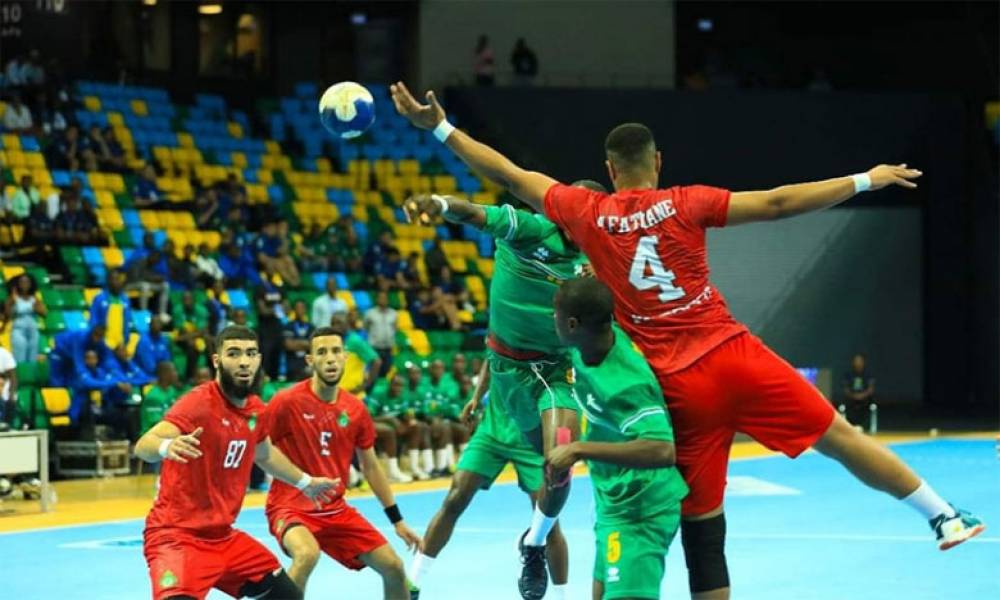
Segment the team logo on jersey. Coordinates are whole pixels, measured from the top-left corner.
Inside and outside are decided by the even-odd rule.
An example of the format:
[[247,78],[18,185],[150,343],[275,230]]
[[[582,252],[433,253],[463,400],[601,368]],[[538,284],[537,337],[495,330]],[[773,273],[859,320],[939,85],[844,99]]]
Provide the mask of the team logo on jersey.
[[248,421],[248,426],[251,431],[255,429],[257,422],[257,414],[253,413]]
[[343,429],[349,425],[350,421],[349,417],[346,412],[342,412],[338,418],[338,423]]
[[303,413],[302,415],[305,420],[313,420],[315,419],[315,415],[307,413]]
[[572,385],[576,383],[575,374],[575,368],[569,368],[566,372],[566,382]]
[[285,521],[284,519],[279,519],[276,525],[276,529],[279,534],[283,531],[284,527]]
[[608,570],[607,583],[614,583],[620,581],[620,569],[617,567],[609,567]]
[[222,418],[222,425],[226,427],[230,427],[230,423],[228,419],[224,418]]
[[586,403],[588,407],[599,413],[603,413],[603,409],[598,405],[596,397],[592,394],[588,393],[586,397]]
[[178,581],[177,577],[170,570],[166,570],[162,575],[159,581],[159,586],[162,588],[168,588],[177,585]]
[[544,247],[540,247],[535,249],[533,253],[536,258],[543,261],[547,260],[550,256],[550,252],[548,248]]

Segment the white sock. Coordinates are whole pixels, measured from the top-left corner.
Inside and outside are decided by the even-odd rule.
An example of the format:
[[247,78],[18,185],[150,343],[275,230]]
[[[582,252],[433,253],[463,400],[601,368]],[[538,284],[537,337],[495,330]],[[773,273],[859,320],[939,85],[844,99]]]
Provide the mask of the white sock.
[[409,579],[412,584],[419,587],[422,579],[429,573],[435,559],[420,552],[417,552],[410,566]]
[[448,465],[447,456],[447,451],[444,447],[435,451],[436,459],[436,469],[441,470],[446,469]]
[[388,471],[390,475],[396,476],[401,475],[401,473],[398,462],[398,458],[394,457],[390,457],[387,461],[388,465]]
[[351,465],[349,475],[349,481],[351,485],[353,485],[360,481],[361,477],[360,475],[353,465]]
[[533,514],[531,526],[525,538],[525,545],[536,546],[544,546],[548,534],[558,518],[546,516],[536,505]]
[[455,465],[455,458],[454,445],[450,443],[445,446],[446,460],[446,467],[450,467]]
[[916,510],[923,515],[926,519],[930,520],[942,514],[950,518],[957,514],[953,508],[946,502],[928,485],[926,481],[921,480],[921,485],[913,492],[901,500]]
[[568,584],[553,584],[550,588],[550,593],[546,594],[546,598],[550,598],[552,600],[568,600]]
[[413,474],[420,470],[419,459],[419,449],[409,449],[408,454],[410,466],[410,470]]
[[429,473],[434,470],[434,460],[433,451],[428,448],[421,450],[421,454],[423,471]]

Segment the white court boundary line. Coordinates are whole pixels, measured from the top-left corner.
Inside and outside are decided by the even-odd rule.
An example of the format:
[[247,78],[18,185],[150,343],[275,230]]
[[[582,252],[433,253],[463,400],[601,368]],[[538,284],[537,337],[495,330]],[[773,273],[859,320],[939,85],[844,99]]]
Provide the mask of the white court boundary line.
[[[0,537],[4,537],[32,533],[80,528],[85,527],[122,524],[145,520],[145,516],[136,518],[99,521],[85,523],[40,527],[12,531],[0,532]],[[909,445],[929,442],[944,441],[989,442],[989,438],[940,437],[898,441],[886,446]],[[447,488],[426,490],[406,490],[394,491],[394,496],[403,496],[436,493],[443,491],[447,492]],[[757,456],[731,458],[729,462],[740,462],[785,457],[780,453]],[[369,492],[364,495],[352,497],[348,500],[362,500],[374,498],[374,494]],[[508,486],[517,484],[516,479],[512,481],[496,482],[492,486]],[[245,509],[241,507],[240,514],[245,510],[263,510],[263,507],[253,507]],[[819,453],[811,448],[799,456]],[[589,473],[572,476],[578,478],[589,478]],[[727,533],[727,538],[739,539],[740,536]],[[912,536],[924,541],[928,538]],[[991,541],[998,538],[985,538]],[[975,542],[979,537],[969,541]],[[825,539],[837,539],[835,538],[821,538]]]

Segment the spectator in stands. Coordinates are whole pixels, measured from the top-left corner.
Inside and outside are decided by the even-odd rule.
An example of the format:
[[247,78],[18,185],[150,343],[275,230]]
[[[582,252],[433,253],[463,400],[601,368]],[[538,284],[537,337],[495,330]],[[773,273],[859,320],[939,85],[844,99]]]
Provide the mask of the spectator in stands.
[[423,413],[430,423],[432,445],[435,449],[436,467],[433,476],[448,476],[455,462],[455,448],[460,447],[467,441],[468,433],[466,428],[457,421],[464,402],[460,402],[458,383],[446,375],[444,362],[439,359],[432,361],[429,371],[429,378],[424,382],[425,398]]
[[446,301],[455,304],[459,309],[474,312],[475,308],[471,303],[469,293],[463,284],[454,278],[450,267],[445,266],[442,270],[440,279],[437,286],[442,292]]
[[32,49],[22,67],[22,75],[25,87],[37,89],[44,85],[46,78],[46,74],[41,55],[38,49]]
[[361,272],[363,267],[363,254],[362,243],[355,229],[351,228],[345,228],[340,242],[335,251],[336,269],[339,271],[357,273]]
[[207,306],[209,315],[209,330],[211,335],[207,339],[210,343],[215,336],[225,327],[229,320],[228,316],[231,309],[229,304],[228,295],[225,288],[225,283],[223,278],[215,281],[207,294],[208,298]]
[[138,364],[129,353],[127,345],[123,344],[114,349],[112,365],[115,373],[119,381],[124,381],[136,388],[139,389],[151,383],[155,380],[154,372],[147,371],[138,365]]
[[213,380],[212,374],[210,369],[206,366],[207,367],[200,367],[196,372],[195,378],[193,384],[194,386],[198,386],[209,382]]
[[229,285],[240,288],[260,285],[261,279],[251,259],[247,257],[236,243],[232,243],[223,248],[223,253],[219,260],[219,265]]
[[377,287],[381,290],[405,290],[409,288],[409,283],[404,275],[406,267],[406,263],[402,259],[399,250],[395,247],[390,247],[384,257],[378,262],[377,279]]
[[133,318],[130,303],[125,291],[125,273],[118,268],[108,273],[107,287],[94,298],[90,307],[90,327],[102,326],[108,329],[108,343],[114,347],[129,340],[129,334],[133,326]]
[[81,200],[77,193],[64,193],[63,205],[55,221],[56,237],[59,242],[74,245],[96,245],[102,238],[95,216],[81,205]]
[[82,150],[79,130],[76,125],[70,125],[66,129],[62,136],[58,137],[55,141],[49,148],[49,164],[51,168],[74,171],[78,171],[80,168]]
[[334,255],[338,242],[338,229],[334,224],[325,229],[316,224],[309,228],[304,239],[304,243],[298,246],[293,254],[296,258],[300,272],[326,272],[336,269]]
[[127,172],[124,148],[118,139],[113,127],[106,127],[103,131],[102,136],[106,144],[107,154],[102,158],[99,154],[98,159],[102,166],[102,170],[119,173],[123,173]]
[[494,54],[489,44],[488,36],[482,34],[478,40],[474,52],[473,72],[474,72],[476,85],[485,86],[493,86],[495,79],[495,61]]
[[152,165],[147,164],[140,173],[133,190],[134,203],[137,208],[148,208],[155,207],[164,201],[164,197],[157,184],[156,179],[156,173]]
[[39,328],[36,317],[45,317],[47,313],[47,307],[41,299],[36,297],[37,283],[31,275],[25,273],[15,277],[9,285],[9,295],[4,304],[4,322],[10,324],[11,347],[15,360],[19,363],[29,364],[34,362],[38,359],[39,347]]
[[260,351],[262,359],[261,368],[273,381],[279,379],[281,358],[283,345],[283,326],[287,319],[284,303],[284,295],[281,287],[277,285],[268,278],[264,278],[254,294],[258,318],[258,331],[260,342]]
[[432,284],[436,284],[440,279],[441,270],[449,265],[447,258],[442,248],[440,239],[435,237],[432,243],[432,247],[426,252],[424,258],[427,274]]
[[26,242],[30,244],[44,244],[52,242],[55,237],[55,222],[49,217],[46,205],[40,203],[33,206],[30,216],[26,223]]
[[197,228],[205,230],[218,230],[221,224],[222,212],[217,193],[214,188],[206,188],[197,195],[195,202],[195,213]]
[[[169,270],[167,261],[161,250],[153,249],[141,259],[132,264],[128,273],[128,285],[124,288],[129,291],[137,289],[140,293],[140,306],[142,310],[148,310],[150,297],[154,294],[159,294],[157,317],[165,321],[169,320],[168,308],[170,287],[169,280]],[[169,239],[164,245],[164,249],[173,249]]]
[[181,302],[174,305],[172,315],[172,324],[176,333],[175,341],[186,357],[187,362],[184,376],[186,380],[192,380],[198,366],[199,357],[204,355],[208,347],[209,331],[209,308],[204,304],[196,303],[193,292],[186,291],[182,293]]
[[412,252],[404,263],[403,278],[407,285],[407,289],[417,289],[422,284],[419,269],[420,257],[417,252]]
[[169,339],[162,333],[164,325],[157,319],[151,319],[149,327],[149,331],[141,335],[135,350],[135,360],[139,367],[148,373],[157,373],[157,365],[164,361],[171,361],[172,357]]
[[210,251],[208,244],[203,243],[198,247],[198,251],[192,255],[196,279],[200,284],[206,287],[211,287],[217,281],[223,280],[225,276],[218,262]]
[[21,178],[21,183],[9,197],[7,206],[9,213],[8,218],[10,222],[15,222],[22,223],[26,222],[30,215],[33,207],[41,202],[41,197],[39,189],[34,185],[32,175],[28,174],[24,174]]
[[90,424],[96,422],[121,430],[125,429],[124,401],[132,394],[132,385],[126,381],[119,379],[118,374],[113,367],[113,362],[102,361],[96,350],[86,350],[84,356],[84,361],[76,379],[71,385],[72,395],[69,417],[74,425]]
[[378,291],[376,298],[376,306],[369,309],[364,316],[364,327],[367,332],[369,344],[375,349],[382,361],[379,377],[385,376],[391,367],[398,321],[398,312],[389,306],[389,300],[387,291]]
[[18,362],[10,351],[0,345],[0,423],[5,423],[12,426],[16,414],[18,382],[16,372]]
[[298,287],[300,280],[300,276],[294,261],[289,254],[288,250],[287,239],[283,239],[279,234],[279,223],[272,221],[264,223],[255,245],[255,253],[259,265],[267,274],[270,279],[275,275],[279,275],[283,282],[293,287]]
[[426,330],[447,329],[458,331],[462,328],[454,302],[449,302],[439,288],[430,289],[423,287],[418,290],[416,298],[410,302],[409,308],[414,324],[417,328]]
[[[456,384],[460,384],[463,378],[468,377],[467,369],[468,363],[465,355],[461,353],[456,353],[452,358],[450,369],[448,375]],[[468,399],[464,395],[463,398]]]
[[866,367],[866,357],[859,353],[853,357],[850,371],[844,375],[842,391],[844,399],[839,408],[849,422],[853,424],[860,424],[863,420],[864,416],[869,413],[869,405],[874,403],[875,385],[875,378],[871,376]]
[[340,384],[356,395],[366,394],[373,388],[379,376],[382,364],[382,360],[368,342],[354,331],[354,320],[345,315],[335,315],[331,320],[331,326],[347,332],[344,342],[344,346],[349,355],[356,357],[362,364],[363,377],[356,378],[357,371],[351,372],[349,361],[345,368],[346,374]]
[[[411,394],[407,393],[406,380],[400,375],[395,375],[388,384],[381,382],[374,388],[372,393],[365,401],[376,424],[384,424],[394,428],[397,440],[405,443],[409,455],[410,471],[414,479],[425,480],[429,478],[429,474],[419,467],[421,451],[430,454],[429,439],[429,426],[415,417],[418,404],[411,399]],[[387,448],[390,464],[393,459],[393,453]],[[396,456],[401,452],[398,442]]]
[[516,83],[520,85],[530,85],[534,80],[538,73],[538,60],[534,51],[528,47],[524,38],[518,38],[515,46],[512,52],[510,61],[513,68]]
[[12,88],[17,88],[25,86],[25,73],[24,68],[28,57],[15,55],[7,63],[5,68],[4,83],[5,87]]
[[364,255],[363,265],[366,273],[378,273],[381,268],[381,264],[388,255],[390,251],[396,247],[395,241],[389,229],[384,229],[379,235],[378,239],[372,243]]
[[294,381],[299,381],[309,375],[305,359],[310,349],[310,337],[314,330],[308,319],[307,306],[304,300],[299,300],[294,303],[292,319],[284,325],[283,338],[287,379]]
[[14,93],[3,115],[3,123],[6,130],[14,133],[27,135],[33,133],[34,129],[34,123],[31,112],[27,105],[23,103],[20,94]]
[[313,301],[311,309],[311,322],[313,326],[317,328],[330,326],[331,318],[335,315],[346,315],[348,311],[348,307],[345,301],[337,297],[338,289],[336,279],[333,275],[327,277],[326,286],[326,293],[318,297]]
[[143,234],[143,239],[142,246],[134,249],[128,254],[122,267],[123,270],[127,272],[134,264],[146,258],[149,254],[157,249],[156,239],[153,232],[147,231]]
[[169,360],[157,364],[157,380],[144,395],[140,410],[140,435],[146,432],[160,421],[169,409],[181,395],[180,382],[174,365]]
[[97,352],[99,360],[102,364],[109,363],[112,357],[112,351],[105,343],[106,330],[105,326],[100,324],[92,326],[85,330],[67,330],[55,335],[53,350],[49,353],[50,369],[50,386],[55,387],[68,387],[77,379],[79,370],[84,364],[84,355],[89,349]]
[[193,258],[194,246],[190,244],[186,245],[181,256],[177,256],[173,241],[168,239],[165,243],[163,252],[165,256],[171,289],[182,291],[192,289],[196,282],[196,269]]
[[74,122],[71,109],[66,102],[60,99],[50,99],[46,92],[41,92],[36,101],[33,112],[37,126],[41,127],[44,134],[48,135],[64,133],[70,123]]

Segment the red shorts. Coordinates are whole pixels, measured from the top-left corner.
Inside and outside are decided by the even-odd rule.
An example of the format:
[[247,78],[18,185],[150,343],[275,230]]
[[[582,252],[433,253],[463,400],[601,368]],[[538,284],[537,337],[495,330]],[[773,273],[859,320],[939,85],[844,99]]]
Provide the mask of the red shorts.
[[246,533],[236,530],[226,537],[214,539],[197,537],[189,531],[173,528],[158,528],[145,531],[143,551],[148,565],[153,591],[153,600],[161,600],[174,596],[190,596],[201,600],[214,587],[235,598],[240,597],[239,590],[245,583],[258,581],[281,568],[277,558],[259,542]]
[[365,565],[358,557],[388,543],[381,533],[356,510],[344,502],[339,507],[320,513],[309,513],[277,507],[269,508],[266,512],[271,532],[282,546],[285,533],[294,526],[303,526],[315,537],[321,550],[346,567],[355,570],[363,569]]
[[722,504],[731,442],[736,432],[745,433],[768,448],[794,458],[814,444],[830,427],[835,415],[832,405],[790,365],[767,347],[755,335],[744,333],[729,339],[681,371],[658,376],[675,430],[677,465],[691,491],[682,504],[682,515],[699,515],[708,513]]

